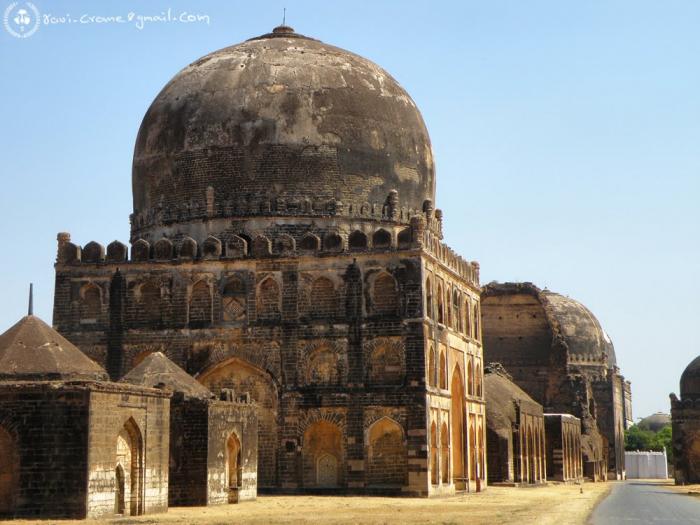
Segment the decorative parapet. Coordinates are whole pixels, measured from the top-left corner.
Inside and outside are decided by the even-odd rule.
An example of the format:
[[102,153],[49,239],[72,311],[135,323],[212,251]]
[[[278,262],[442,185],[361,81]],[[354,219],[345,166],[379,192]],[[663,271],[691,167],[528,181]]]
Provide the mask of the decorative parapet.
[[428,229],[423,232],[423,249],[434,257],[444,265],[458,274],[465,280],[475,286],[479,288],[479,279],[480,267],[478,262],[474,261],[467,261],[446,244],[440,240],[440,237]]

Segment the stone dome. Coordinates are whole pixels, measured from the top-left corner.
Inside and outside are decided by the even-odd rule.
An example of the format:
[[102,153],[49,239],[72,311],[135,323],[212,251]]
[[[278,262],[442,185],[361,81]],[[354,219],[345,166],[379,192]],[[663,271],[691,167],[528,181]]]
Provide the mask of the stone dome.
[[[531,282],[509,282],[505,283],[491,282],[482,289],[482,304],[486,309],[488,298],[495,297],[503,298],[521,296],[530,296],[529,302],[540,305],[547,332],[566,345],[569,363],[576,365],[591,365],[599,370],[602,368],[609,369],[617,366],[615,351],[612,341],[598,320],[588,308],[578,301],[546,289],[542,290]],[[533,343],[543,355],[549,353],[552,347],[550,339],[540,339]],[[488,333],[488,318],[484,322],[485,329]],[[517,301],[513,304],[522,307],[526,305]],[[513,344],[520,345],[520,338]],[[489,334],[485,333],[485,339],[489,339]]]
[[365,58],[294,32],[291,28],[282,25],[269,33],[206,55],[179,72],[160,92],[144,116],[136,141],[132,174],[133,200],[132,233],[147,233],[157,226],[210,218],[281,215],[309,216],[369,214],[368,209],[382,209],[393,189],[398,192],[398,207],[407,210],[398,220],[407,221],[411,211],[421,211],[425,200],[434,200],[435,175],[429,136],[420,112],[406,91],[384,70]]
[[680,383],[680,389],[681,399],[696,399],[700,398],[700,356],[698,356],[688,365],[681,376]]
[[658,412],[639,420],[638,427],[644,430],[649,430],[654,432],[658,432],[667,426],[671,424],[671,417],[669,414]]
[[24,317],[0,336],[0,381],[18,380],[37,381],[61,380],[72,381],[107,381],[108,377],[104,369],[85,355],[75,346],[39,318],[32,315]]
[[559,294],[544,290],[541,294],[548,312],[553,318],[558,326],[559,332],[567,345],[570,359],[579,363],[604,364],[609,368],[616,366],[616,357],[612,341],[601,325],[599,321],[587,307],[575,300]]

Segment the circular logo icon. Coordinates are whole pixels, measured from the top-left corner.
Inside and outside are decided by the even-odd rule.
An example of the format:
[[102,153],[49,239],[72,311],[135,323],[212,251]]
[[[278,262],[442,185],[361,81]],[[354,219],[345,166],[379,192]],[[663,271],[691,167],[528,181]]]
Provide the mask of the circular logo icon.
[[11,35],[18,38],[27,38],[31,36],[38,30],[40,23],[40,15],[38,10],[34,4],[30,2],[13,2],[4,10],[3,24],[6,31]]

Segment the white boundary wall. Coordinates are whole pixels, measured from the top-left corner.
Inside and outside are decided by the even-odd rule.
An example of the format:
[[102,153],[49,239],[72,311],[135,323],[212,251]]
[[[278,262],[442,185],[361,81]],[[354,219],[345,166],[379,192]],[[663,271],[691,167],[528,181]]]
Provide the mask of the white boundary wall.
[[668,479],[668,468],[666,450],[662,452],[648,451],[625,451],[625,461],[626,475],[627,479]]

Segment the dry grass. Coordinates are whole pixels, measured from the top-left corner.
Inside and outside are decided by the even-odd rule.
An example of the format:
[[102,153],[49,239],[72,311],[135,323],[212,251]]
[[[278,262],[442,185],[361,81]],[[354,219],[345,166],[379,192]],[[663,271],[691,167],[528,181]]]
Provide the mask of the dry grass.
[[[254,502],[214,507],[172,508],[165,514],[144,516],[136,519],[125,518],[109,522],[118,524],[189,524],[220,525],[234,523],[259,524],[309,524],[313,523],[334,524],[454,524],[467,523],[471,525],[486,524],[512,524],[565,525],[584,524],[593,507],[610,491],[611,483],[587,483],[583,486],[555,484],[534,488],[490,487],[483,493],[437,499],[382,498],[378,497],[263,496]],[[92,524],[98,521],[60,521],[61,524]],[[14,525],[32,523],[28,521],[13,521]]]

